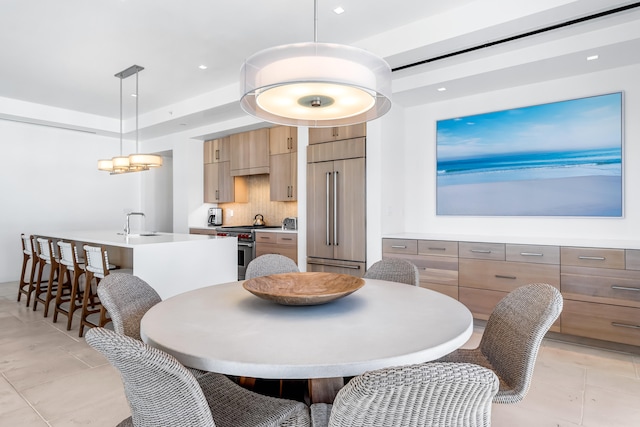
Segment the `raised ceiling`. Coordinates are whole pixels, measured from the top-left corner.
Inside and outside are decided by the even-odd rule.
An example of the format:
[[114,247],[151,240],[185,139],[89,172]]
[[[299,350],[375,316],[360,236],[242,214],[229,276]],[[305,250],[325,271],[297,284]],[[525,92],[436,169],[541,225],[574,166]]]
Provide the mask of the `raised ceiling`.
[[[313,0],[228,1],[196,0],[169,1],[165,0],[31,0],[0,3],[0,58],[0,118],[89,130],[104,134],[114,134],[119,116],[119,81],[113,75],[135,63],[146,68],[140,75],[141,136],[147,139],[175,132],[193,130],[194,138],[203,126],[242,119],[244,114],[237,105],[237,82],[240,65],[246,57],[266,47],[313,40]],[[540,0],[533,2],[507,0],[389,1],[353,0],[318,0],[318,41],[355,45],[382,56],[395,68],[622,7],[633,7],[637,2],[604,0]],[[632,8],[612,15],[394,72],[394,103],[411,105],[483,91],[626,65],[640,63],[640,8]],[[125,117],[130,119],[134,114],[130,99],[125,99]],[[592,51],[601,57],[587,65],[584,56]],[[332,10],[341,5],[346,11],[338,16]],[[130,82],[125,81],[125,92],[134,92]],[[445,86],[448,91],[435,93],[434,88]]]

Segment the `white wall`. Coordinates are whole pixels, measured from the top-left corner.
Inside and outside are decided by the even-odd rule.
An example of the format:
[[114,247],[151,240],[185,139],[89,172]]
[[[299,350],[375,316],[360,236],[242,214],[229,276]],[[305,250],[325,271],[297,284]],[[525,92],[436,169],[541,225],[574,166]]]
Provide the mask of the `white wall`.
[[0,282],[18,280],[22,261],[20,233],[33,234],[64,230],[109,229],[119,230],[123,227],[125,210],[140,210],[140,174],[130,174],[115,176],[97,170],[97,159],[102,158],[111,158],[119,153],[119,143],[117,139],[102,137],[91,134],[0,120],[0,150],[4,164],[0,169]]
[[[385,163],[394,162],[388,167],[383,168],[384,191],[394,203],[389,203],[383,212],[381,228],[384,234],[398,231],[449,235],[504,236],[521,236],[542,240],[555,241],[559,239],[624,240],[637,240],[640,227],[640,198],[636,196],[640,179],[640,84],[640,66],[632,66],[618,69],[476,95],[443,102],[427,104],[406,109],[403,123],[395,123],[400,134],[404,131],[404,137],[400,140],[385,139]],[[435,121],[442,119],[613,92],[624,91],[625,137],[623,154],[624,182],[624,218],[484,217],[466,217],[436,216],[435,211],[436,160],[435,155]],[[396,193],[398,188],[404,188],[403,206],[395,206],[395,200],[401,201]],[[401,216],[393,214],[399,211],[403,212]]]

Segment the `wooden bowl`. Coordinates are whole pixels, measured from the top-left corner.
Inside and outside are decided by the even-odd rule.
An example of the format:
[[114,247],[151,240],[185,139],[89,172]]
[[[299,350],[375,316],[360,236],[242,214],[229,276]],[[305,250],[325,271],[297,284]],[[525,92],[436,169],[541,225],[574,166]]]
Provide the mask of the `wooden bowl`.
[[246,280],[243,284],[244,288],[258,297],[284,305],[314,305],[323,304],[346,296],[356,291],[364,285],[364,280],[354,276],[341,274],[318,272],[303,272],[301,273],[287,273],[258,277]]

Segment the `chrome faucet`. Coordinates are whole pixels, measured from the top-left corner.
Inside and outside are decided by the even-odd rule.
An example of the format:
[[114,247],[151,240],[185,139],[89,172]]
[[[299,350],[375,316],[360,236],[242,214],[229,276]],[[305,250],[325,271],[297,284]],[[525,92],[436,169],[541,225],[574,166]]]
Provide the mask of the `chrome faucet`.
[[124,229],[125,236],[128,236],[130,233],[130,216],[135,215],[139,215],[143,217],[145,217],[145,214],[141,212],[131,212],[126,214],[126,220],[125,224]]

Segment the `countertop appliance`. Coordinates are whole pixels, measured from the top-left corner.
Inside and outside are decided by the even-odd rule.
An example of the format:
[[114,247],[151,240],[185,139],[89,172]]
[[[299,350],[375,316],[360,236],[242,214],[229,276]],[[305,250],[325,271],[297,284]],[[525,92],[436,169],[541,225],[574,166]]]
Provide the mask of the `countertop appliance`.
[[216,232],[217,236],[226,237],[237,237],[238,241],[238,280],[244,280],[247,266],[256,257],[255,240],[255,231],[257,230],[271,228],[280,228],[280,226],[268,226],[244,225],[242,226],[225,226],[216,228]]
[[297,217],[288,217],[284,219],[282,224],[282,228],[286,230],[297,230]]
[[223,222],[222,213],[222,208],[209,208],[208,211],[208,226],[221,226]]

